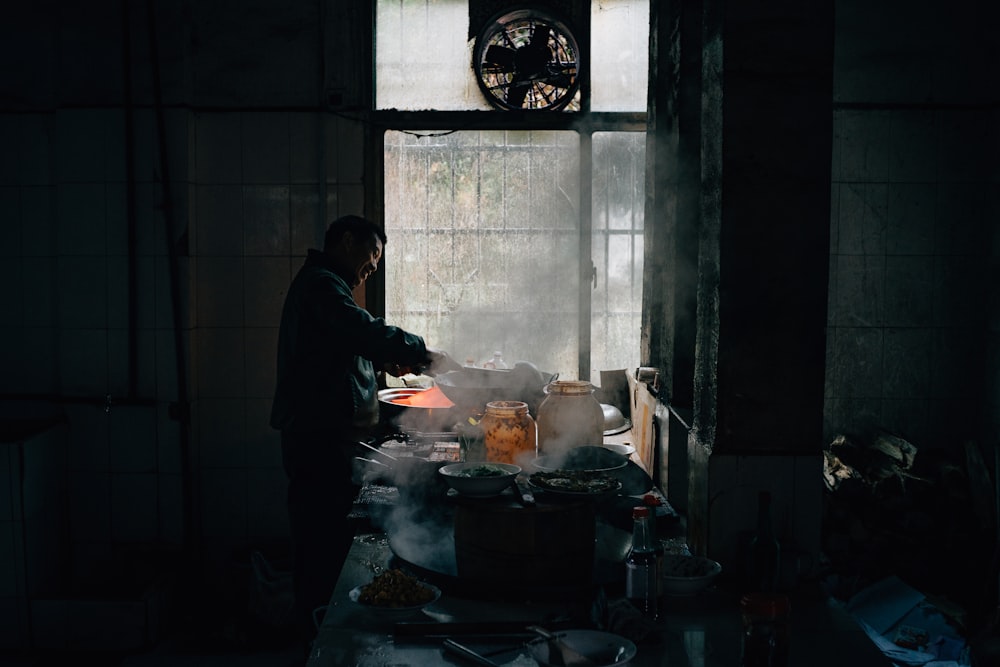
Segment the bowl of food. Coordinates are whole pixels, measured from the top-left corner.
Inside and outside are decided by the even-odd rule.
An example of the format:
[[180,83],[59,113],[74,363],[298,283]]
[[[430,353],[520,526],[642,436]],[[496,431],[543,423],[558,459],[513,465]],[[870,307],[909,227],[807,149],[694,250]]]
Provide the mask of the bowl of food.
[[677,595],[684,595],[696,593],[709,587],[722,570],[721,565],[717,562],[706,557],[678,554],[666,554],[664,558],[661,579],[665,593]]
[[446,465],[440,468],[438,472],[452,489],[463,495],[481,497],[497,496],[511,485],[515,477],[522,471],[521,467],[511,464],[495,462],[463,462]]
[[356,587],[349,592],[349,599],[360,607],[380,615],[404,616],[418,612],[441,598],[441,591],[437,587],[421,581],[396,567],[376,575],[371,582]]

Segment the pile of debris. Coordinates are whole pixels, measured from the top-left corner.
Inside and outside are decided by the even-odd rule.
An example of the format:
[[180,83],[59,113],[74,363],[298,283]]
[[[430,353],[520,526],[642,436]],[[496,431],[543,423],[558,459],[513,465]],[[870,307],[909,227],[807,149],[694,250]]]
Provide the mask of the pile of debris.
[[823,552],[830,580],[829,592],[838,599],[847,600],[858,592],[890,576],[896,576],[950,610],[949,615],[973,633],[991,617],[998,604],[996,505],[997,498],[984,457],[975,442],[952,450],[921,450],[905,439],[891,433],[880,432],[868,440],[839,435],[824,452],[824,479]]

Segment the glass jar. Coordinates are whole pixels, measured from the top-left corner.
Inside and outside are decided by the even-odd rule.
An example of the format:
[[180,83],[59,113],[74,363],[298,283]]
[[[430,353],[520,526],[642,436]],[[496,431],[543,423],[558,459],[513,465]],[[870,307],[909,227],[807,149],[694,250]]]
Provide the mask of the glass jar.
[[548,384],[545,389],[546,396],[539,406],[537,415],[538,427],[538,450],[540,455],[557,455],[582,445],[602,446],[604,433],[604,414],[602,406],[594,395],[595,387],[590,382],[582,381],[560,380]]
[[743,596],[740,602],[743,632],[741,650],[741,667],[787,667],[789,663],[789,645],[790,641],[789,626],[790,603],[787,596],[770,593],[751,593]]
[[519,401],[494,401],[486,404],[486,411],[479,424],[483,432],[486,461],[515,464],[523,467],[536,456],[537,434],[536,423],[529,413],[527,403]]

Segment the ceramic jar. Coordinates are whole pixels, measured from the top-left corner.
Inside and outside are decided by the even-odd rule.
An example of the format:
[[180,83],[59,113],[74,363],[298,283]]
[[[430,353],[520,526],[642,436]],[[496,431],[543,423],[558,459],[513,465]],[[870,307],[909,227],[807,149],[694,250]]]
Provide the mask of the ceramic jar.
[[582,445],[590,445],[599,446],[603,444],[604,426],[604,414],[602,406],[594,394],[595,388],[590,382],[584,381],[560,380],[548,384],[545,389],[547,395],[539,406],[537,415],[538,431],[538,451],[540,455],[556,455]]
[[519,401],[494,401],[486,404],[486,411],[480,422],[480,426],[483,432],[486,461],[508,463],[525,467],[527,462],[536,457],[537,429],[535,421],[529,413],[527,403]]

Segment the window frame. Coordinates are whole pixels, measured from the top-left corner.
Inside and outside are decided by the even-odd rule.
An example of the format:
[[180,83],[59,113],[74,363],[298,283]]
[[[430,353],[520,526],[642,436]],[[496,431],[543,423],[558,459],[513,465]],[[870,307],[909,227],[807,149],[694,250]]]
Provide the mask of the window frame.
[[[593,216],[592,211],[593,184],[592,151],[592,137],[595,132],[640,132],[649,137],[651,110],[636,112],[590,111],[589,52],[589,21],[577,38],[583,51],[584,73],[581,83],[581,109],[576,111],[543,111],[483,110],[459,111],[375,109],[374,90],[374,48],[372,52],[370,96],[365,153],[365,181],[366,207],[373,219],[385,225],[384,131],[437,132],[464,130],[553,130],[573,131],[579,134],[581,143],[580,188],[579,336],[578,377],[585,380],[591,377],[591,338],[592,293],[596,270],[592,255]],[[368,308],[374,313],[384,316],[386,308],[385,270],[381,268],[366,284],[365,299]],[[371,30],[375,35],[375,5],[372,1]]]

